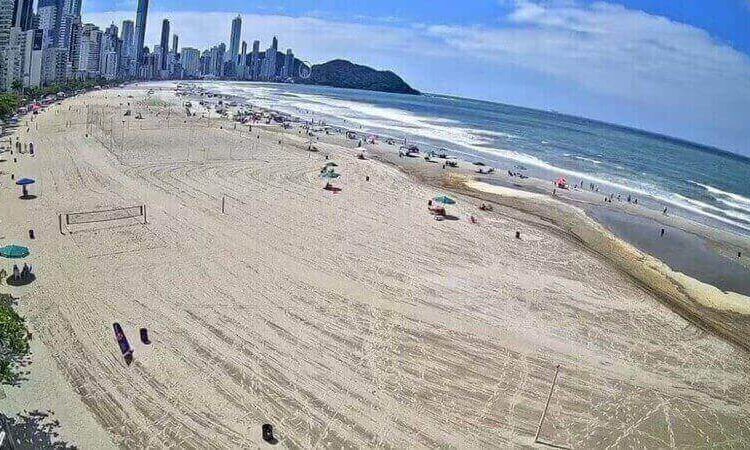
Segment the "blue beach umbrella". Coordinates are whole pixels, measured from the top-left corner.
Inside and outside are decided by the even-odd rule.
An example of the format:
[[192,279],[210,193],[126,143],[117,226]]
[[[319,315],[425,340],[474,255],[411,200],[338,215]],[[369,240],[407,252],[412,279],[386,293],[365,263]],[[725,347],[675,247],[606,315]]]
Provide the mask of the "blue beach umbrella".
[[35,180],[28,178],[23,178],[16,181],[16,185],[24,186],[28,185],[36,183],[35,182]]
[[15,245],[10,245],[0,248],[0,256],[7,258],[14,259],[24,258],[30,255],[29,249],[26,247]]
[[445,196],[441,196],[433,198],[433,201],[439,203],[446,205],[452,205],[456,203],[456,201],[449,197]]

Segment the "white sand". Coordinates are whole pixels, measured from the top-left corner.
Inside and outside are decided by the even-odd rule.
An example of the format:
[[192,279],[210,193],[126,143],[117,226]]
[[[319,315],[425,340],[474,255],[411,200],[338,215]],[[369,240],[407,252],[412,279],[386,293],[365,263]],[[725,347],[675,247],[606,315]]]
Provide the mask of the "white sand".
[[547,199],[549,198],[543,195],[517,189],[502,186],[490,185],[492,184],[476,181],[468,181],[466,184],[467,187],[484,192],[495,194],[506,197],[533,199]]
[[[38,178],[35,201],[20,201],[14,188],[1,191],[6,240],[31,245],[38,280],[21,294],[21,311],[29,317],[35,333],[59,368],[59,375],[83,402],[45,404],[45,394],[60,391],[54,384],[21,386],[15,401],[56,409],[59,418],[91,415],[98,423],[62,424],[67,436],[106,430],[115,444],[126,447],[254,447],[260,445],[260,424],[273,423],[283,446],[496,447],[531,445],[556,364],[564,366],[540,436],[547,442],[579,448],[629,447],[750,446],[749,355],[690,324],[602,260],[557,231],[498,213],[484,214],[462,199],[448,210],[460,220],[436,222],[426,211],[426,200],[442,192],[413,181],[392,166],[353,158],[357,151],[319,142],[320,154],[305,152],[305,139],[267,130],[240,133],[226,122],[184,119],[181,107],[169,113],[139,106],[146,119],[123,118],[119,103],[143,99],[145,90],[103,91],[73,99],[42,114],[27,137],[37,145],[37,157],[21,157],[13,172]],[[58,233],[57,213],[134,205],[148,206],[149,224],[107,224],[63,236]],[[341,193],[324,192],[318,174],[326,153],[339,164]],[[135,364],[126,367],[112,334],[112,322],[121,322],[135,350]],[[89,114],[103,125],[87,127],[85,104],[108,105]],[[148,327],[153,345],[138,343],[138,328]],[[34,242],[23,238],[32,226],[38,235]],[[464,220],[469,213],[480,217],[477,226]],[[220,212],[223,194],[229,195],[226,214]],[[168,91],[159,95],[177,103]]]

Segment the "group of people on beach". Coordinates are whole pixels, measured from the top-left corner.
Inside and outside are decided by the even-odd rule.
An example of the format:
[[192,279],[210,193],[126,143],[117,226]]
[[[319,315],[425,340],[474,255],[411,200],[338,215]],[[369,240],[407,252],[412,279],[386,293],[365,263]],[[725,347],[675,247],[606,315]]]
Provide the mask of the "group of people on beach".
[[[631,203],[635,205],[639,204],[638,203],[638,199],[633,197],[629,194],[628,194],[626,198],[627,203]],[[608,203],[612,203],[615,194],[611,193],[610,194],[609,196],[605,196],[604,201]],[[617,194],[617,198],[616,196],[618,202],[622,201],[622,196],[621,194]]]
[[[33,275],[32,270],[32,266],[24,263],[23,268],[19,269],[18,265],[14,265],[12,271],[12,282],[20,282],[29,279]],[[0,280],[5,281],[8,276],[5,269],[0,269]]]

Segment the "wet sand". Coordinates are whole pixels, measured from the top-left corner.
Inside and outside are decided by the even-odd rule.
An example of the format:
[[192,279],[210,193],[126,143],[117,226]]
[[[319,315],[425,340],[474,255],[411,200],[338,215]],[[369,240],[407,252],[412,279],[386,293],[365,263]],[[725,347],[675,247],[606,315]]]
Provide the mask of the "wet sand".
[[[613,209],[591,207],[588,211],[593,218],[624,240],[634,245],[640,250],[653,256],[664,262],[674,270],[714,286],[724,291],[735,292],[750,297],[750,271],[739,262],[736,255],[732,258],[723,256],[714,250],[707,239],[684,231],[675,227],[663,225],[646,218],[612,210]],[[660,235],[664,228],[664,236]]]
[[[563,367],[539,436],[546,442],[575,448],[749,446],[750,357],[747,352],[675,306],[682,300],[697,317],[722,318],[739,336],[741,315],[724,302],[713,306],[688,304],[694,299],[658,277],[657,262],[640,257],[612,258],[633,250],[563,202],[486,194],[466,187],[466,177],[447,177],[417,161],[396,166],[394,154],[371,149],[372,159],[357,160],[354,144],[333,136],[315,142],[320,152],[306,152],[307,140],[298,129],[254,126],[252,132],[220,119],[187,118],[172,89],[155,94],[172,107],[154,106],[141,86],[86,94],[43,112],[19,138],[35,142],[37,156],[20,158],[13,172],[37,178],[36,200],[23,202],[11,188],[0,191],[6,238],[32,247],[38,279],[27,288],[14,290],[37,338],[48,351],[39,354],[80,401],[49,405],[61,417],[91,417],[76,429],[63,421],[66,436],[103,430],[115,445],[128,448],[229,448],[262,446],[261,424],[273,423],[282,447],[531,447],[557,364]],[[126,222],[58,231],[58,213],[147,204],[148,223]],[[59,390],[54,385],[37,384],[13,390],[14,404],[44,408],[46,391]],[[448,212],[459,220],[437,221],[426,211],[426,200],[446,192],[459,200]],[[121,323],[135,349],[133,365],[126,366],[112,332],[112,322]],[[339,163],[338,193],[324,190],[319,168],[329,160]],[[138,328],[149,328],[152,345],[138,343]],[[128,101],[145,119],[125,118]],[[480,201],[494,202],[492,214],[477,211]],[[668,300],[648,285],[670,288]],[[23,238],[32,225],[38,233],[34,241]]]

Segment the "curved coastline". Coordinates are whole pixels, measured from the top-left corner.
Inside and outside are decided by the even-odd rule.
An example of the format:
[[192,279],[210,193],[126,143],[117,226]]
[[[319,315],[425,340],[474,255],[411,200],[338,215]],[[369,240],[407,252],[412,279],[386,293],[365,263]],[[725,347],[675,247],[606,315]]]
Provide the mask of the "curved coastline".
[[[544,179],[537,188],[483,184],[469,163],[445,170],[420,158],[399,158],[393,146],[364,144],[364,150],[340,133],[321,135],[314,153],[302,126],[254,125],[250,134],[231,126],[227,118],[191,119],[164,124],[162,112],[181,114],[181,100],[168,88],[152,97],[143,88],[95,92],[54,106],[34,119],[35,125],[17,135],[40,145],[37,156],[19,159],[19,168],[43,180],[43,195],[9,222],[9,236],[23,236],[26,223],[37,223],[38,284],[25,291],[21,307],[34,329],[35,341],[49,349],[37,355],[64,386],[30,383],[14,392],[15,405],[37,404],[59,411],[65,432],[125,447],[168,446],[178,438],[188,447],[212,441],[216,446],[261,445],[260,425],[273,421],[285,446],[372,446],[379,441],[390,446],[530,446],[555,364],[565,367],[543,436],[559,445],[596,448],[610,443],[630,446],[632,431],[681,435],[680,446],[705,442],[745,442],[748,352],[731,338],[746,335],[748,313],[708,287],[691,283],[597,224],[576,201],[550,196]],[[149,223],[58,237],[54,212],[102,207],[103,200],[115,205],[140,201],[149,204]],[[134,121],[126,146],[109,145],[122,129],[61,127],[93,108],[114,119],[121,116],[126,94],[145,118]],[[144,325],[152,332],[153,344],[137,344],[136,362],[127,367],[110,332],[114,320],[135,336]],[[425,211],[425,202],[440,191],[457,197],[450,221],[436,222]],[[342,194],[324,191],[317,170],[330,158],[340,165]],[[662,411],[669,427],[662,432],[644,429],[630,411]],[[47,391],[79,396],[79,402],[50,402]],[[480,202],[497,204],[493,213],[478,212]],[[5,190],[6,208],[19,205],[10,190]],[[477,227],[464,220],[474,214],[481,216]],[[39,365],[32,367],[31,380],[40,379]],[[481,417],[466,423],[484,403]],[[522,243],[514,239],[513,230],[522,230]],[[227,214],[220,206],[228,193]],[[76,416],[87,418],[78,429]]]
[[747,338],[750,334],[750,298],[733,292],[723,292],[719,289],[671,269],[668,265],[619,238],[586,214],[582,209],[541,195],[530,196],[523,194],[515,195],[509,188],[497,189],[492,185],[479,181],[462,179],[453,186],[455,190],[463,194],[493,202],[525,212],[550,222],[580,241],[585,247],[607,259],[616,267],[656,294],[678,313],[697,324],[714,331],[734,344],[750,351]]
[[[563,201],[552,198],[547,192],[546,181],[532,177],[523,185],[504,187],[484,181],[499,181],[498,177],[478,176],[465,168],[448,171],[449,181],[444,180],[446,173],[436,168],[437,164],[423,164],[422,158],[397,158],[393,148],[380,142],[364,146],[377,159],[390,164],[428,184],[446,187],[457,193],[509,207],[542,220],[541,224],[551,223],[591,251],[599,255],[655,295],[676,312],[702,328],[711,330],[744,350],[750,350],[750,297],[734,292],[725,292],[715,286],[673,269],[667,261],[663,261],[617,235],[592,216],[583,206],[595,205],[599,195],[587,192],[573,193]],[[670,226],[708,241],[717,255],[728,257],[738,249],[750,255],[750,239],[724,230],[718,230],[683,217],[663,216],[652,210],[623,204],[621,211],[664,226]],[[332,142],[347,147],[346,143],[334,137],[326,137]],[[458,161],[462,167],[470,166],[470,161],[459,157]],[[750,271],[750,261],[745,258],[739,262]],[[343,127],[360,135],[365,131]],[[237,98],[253,104],[251,99]],[[284,113],[269,107],[269,111]]]

